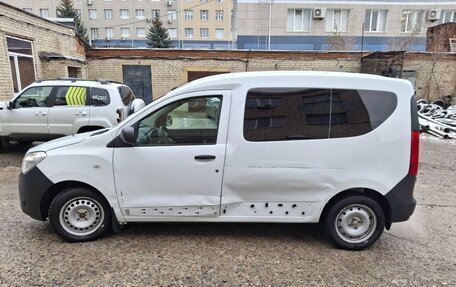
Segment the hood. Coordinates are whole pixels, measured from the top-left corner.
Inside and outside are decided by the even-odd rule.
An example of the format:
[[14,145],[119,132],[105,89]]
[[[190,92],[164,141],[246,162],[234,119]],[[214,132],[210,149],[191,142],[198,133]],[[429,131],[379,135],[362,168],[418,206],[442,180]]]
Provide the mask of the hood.
[[5,101],[0,101],[0,110],[4,109],[6,107],[6,103],[8,102]]
[[60,138],[47,142],[44,143],[30,149],[27,153],[37,151],[47,151],[67,146],[76,144],[81,142],[92,135],[93,134],[101,132],[98,130],[96,131],[95,131],[84,133],[73,135],[67,136]]

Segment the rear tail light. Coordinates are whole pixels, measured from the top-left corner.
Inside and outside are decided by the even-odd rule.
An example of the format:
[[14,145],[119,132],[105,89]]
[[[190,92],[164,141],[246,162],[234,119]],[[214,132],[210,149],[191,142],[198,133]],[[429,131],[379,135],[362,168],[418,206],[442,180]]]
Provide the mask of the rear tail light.
[[419,159],[419,138],[420,132],[418,131],[412,131],[411,140],[411,151],[410,158],[409,175],[413,176],[417,176],[418,171]]
[[124,109],[122,108],[118,108],[116,111],[116,112],[118,115],[117,122],[119,123],[124,120]]

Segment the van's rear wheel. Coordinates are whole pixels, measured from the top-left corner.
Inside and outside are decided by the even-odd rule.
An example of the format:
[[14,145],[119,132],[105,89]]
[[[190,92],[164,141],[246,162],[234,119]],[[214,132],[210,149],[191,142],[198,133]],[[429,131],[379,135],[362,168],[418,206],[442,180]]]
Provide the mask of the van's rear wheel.
[[110,229],[111,213],[108,204],[105,199],[92,190],[87,188],[70,188],[61,192],[55,197],[50,206],[48,215],[51,228],[61,237],[70,242],[77,242],[94,240],[104,235]]
[[381,235],[385,226],[384,214],[380,205],[373,199],[369,197],[361,195],[352,195],[343,198],[329,207],[325,223],[326,230],[329,237],[333,243],[342,248],[352,250],[362,250],[372,245]]

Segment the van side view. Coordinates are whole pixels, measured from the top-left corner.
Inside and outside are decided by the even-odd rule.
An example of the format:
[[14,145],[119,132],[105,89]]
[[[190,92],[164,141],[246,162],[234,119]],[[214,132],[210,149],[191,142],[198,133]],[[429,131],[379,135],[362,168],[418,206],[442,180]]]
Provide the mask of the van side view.
[[94,240],[106,234],[111,228],[132,222],[183,221],[206,222],[253,222],[320,223],[333,243],[343,249],[359,250],[369,247],[395,222],[406,221],[414,211],[416,203],[413,194],[418,168],[419,128],[413,87],[408,81],[363,74],[324,72],[250,72],[219,75],[197,80],[175,90],[134,114],[112,129],[80,134],[55,140],[30,149],[24,157],[19,183],[21,206],[25,213],[38,220],[49,220],[51,227],[58,235],[71,242]]

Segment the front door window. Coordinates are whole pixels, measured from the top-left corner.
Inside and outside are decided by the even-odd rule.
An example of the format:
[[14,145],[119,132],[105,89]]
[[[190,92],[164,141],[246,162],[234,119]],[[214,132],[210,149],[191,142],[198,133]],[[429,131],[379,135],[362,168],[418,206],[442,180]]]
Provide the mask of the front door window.
[[150,145],[199,145],[216,144],[219,119],[222,100],[222,96],[209,96],[207,97],[198,97],[185,99],[174,102],[164,107],[145,118],[139,124],[137,142],[137,146]]

